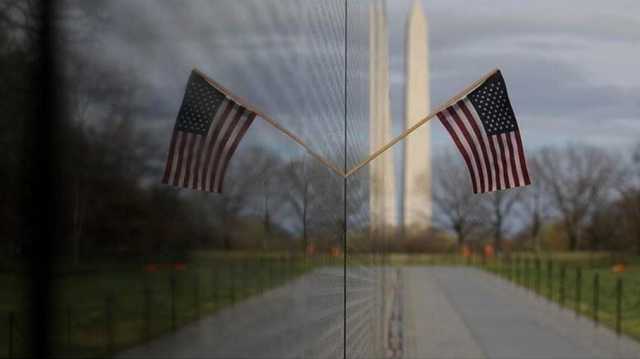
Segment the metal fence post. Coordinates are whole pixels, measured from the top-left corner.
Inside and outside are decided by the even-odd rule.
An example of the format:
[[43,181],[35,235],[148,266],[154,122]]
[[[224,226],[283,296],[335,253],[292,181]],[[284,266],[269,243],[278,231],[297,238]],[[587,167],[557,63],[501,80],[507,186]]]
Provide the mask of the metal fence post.
[[513,283],[517,283],[517,264],[516,257],[514,254],[509,260],[509,264],[510,274],[509,272],[510,278],[509,278]]
[[566,265],[561,266],[560,277],[560,286],[559,291],[560,291],[559,295],[560,297],[559,302],[560,300],[560,306],[563,307],[565,303],[566,293]]
[[170,282],[171,310],[171,327],[173,331],[175,331],[177,327],[176,318],[176,302],[175,298],[176,292],[176,280],[175,273],[172,273],[170,277]]
[[113,353],[114,346],[113,319],[113,299],[111,294],[108,294],[105,300],[105,304],[106,334],[107,339],[106,346],[106,351],[109,356]]
[[[269,272],[269,278],[268,283],[269,287],[272,287],[274,282],[274,260],[273,258],[269,258],[268,262]],[[324,260],[324,257],[321,258]],[[322,263],[323,265],[325,264],[323,263]]]
[[238,270],[237,269],[237,265],[233,264],[231,269],[230,282],[230,293],[229,293],[231,301],[231,304],[235,304],[236,300],[236,275]]
[[597,327],[599,323],[598,309],[599,305],[599,273],[595,273],[594,276],[593,281],[593,313],[595,324]]
[[581,312],[582,281],[582,270],[579,266],[577,269],[576,267],[576,283],[575,310],[576,316],[579,316]]
[[144,337],[145,341],[149,340],[151,336],[151,292],[150,285],[146,279],[144,289]]
[[212,266],[211,271],[211,286],[212,298],[214,306],[215,307],[217,307],[219,296],[219,287],[220,283],[218,279],[218,271],[217,271],[215,266]]
[[243,294],[243,298],[249,297],[250,293],[250,286],[249,279],[250,277],[248,273],[249,273],[249,259],[245,258],[242,262],[241,270],[240,283],[242,291],[240,292]]
[[71,316],[72,318],[71,310],[71,306],[67,304],[66,309],[66,333],[67,349],[69,349],[71,345]]
[[194,274],[194,300],[195,318],[199,318],[200,316],[200,287],[199,289],[200,284],[199,275],[197,271]]
[[622,305],[623,285],[623,281],[622,277],[618,277],[616,285],[616,332],[619,337],[622,331]]
[[524,263],[525,269],[524,268],[525,276],[525,285],[527,289],[530,289],[531,287],[530,274],[530,259],[528,258],[526,258]]
[[536,293],[540,294],[541,284],[541,266],[540,259],[538,258],[535,259],[536,280],[535,289]]
[[9,335],[8,352],[8,358],[13,358],[14,350],[13,346],[14,338],[14,332],[15,324],[14,326],[15,318],[15,314],[13,311],[9,313],[8,322]]
[[547,278],[548,284],[547,282],[548,291],[548,295],[551,300],[553,299],[553,263],[551,259],[550,259],[547,264]]
[[521,258],[520,261],[520,278],[521,286],[523,286],[526,290],[526,279],[526,258]]
[[256,273],[256,274],[258,278],[258,291],[261,295],[263,293],[265,288],[264,279],[264,259],[261,255],[258,260],[258,269]]

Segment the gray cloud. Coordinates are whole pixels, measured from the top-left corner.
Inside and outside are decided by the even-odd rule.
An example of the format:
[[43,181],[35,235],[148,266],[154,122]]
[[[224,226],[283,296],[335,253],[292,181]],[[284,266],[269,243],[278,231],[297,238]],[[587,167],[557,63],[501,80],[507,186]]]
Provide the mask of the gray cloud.
[[[640,107],[637,94],[640,89],[640,75],[635,69],[635,59],[640,58],[640,4],[632,1],[616,2],[615,6],[595,1],[572,1],[559,3],[548,1],[529,3],[498,1],[447,1],[425,0],[424,7],[429,20],[433,105],[440,103],[491,68],[500,67],[504,72],[509,88],[511,98],[530,146],[568,142],[587,142],[605,147],[629,146],[640,138],[637,124],[640,120]],[[393,78],[400,79],[393,86],[394,116],[402,122],[404,63],[404,23],[411,1],[390,1],[388,8],[390,18],[398,20],[392,24],[391,45]],[[442,142],[437,127],[434,132],[435,148]],[[396,124],[398,130],[403,126]]]
[[[180,102],[185,81],[192,67],[198,67],[308,140],[317,151],[339,157],[342,147],[344,95],[344,18],[342,1],[256,0],[196,1],[114,0],[105,3],[108,22],[99,32],[91,49],[79,48],[98,67],[135,72],[137,80],[148,89],[149,116],[145,117],[149,128],[159,132],[169,130]],[[638,137],[640,74],[635,70],[640,51],[640,2],[624,0],[612,4],[593,0],[559,2],[547,0],[534,2],[439,0],[424,0],[424,7],[429,18],[432,80],[432,104],[438,104],[493,67],[503,68],[527,144],[533,146],[575,140],[610,146],[633,143]],[[367,152],[368,10],[364,1],[350,1],[349,31],[349,107],[353,120],[347,127],[349,140],[360,153]],[[391,94],[395,131],[400,132],[403,126],[404,42],[406,16],[411,0],[389,0],[388,5],[390,40]],[[435,147],[448,143],[437,126],[433,126]]]

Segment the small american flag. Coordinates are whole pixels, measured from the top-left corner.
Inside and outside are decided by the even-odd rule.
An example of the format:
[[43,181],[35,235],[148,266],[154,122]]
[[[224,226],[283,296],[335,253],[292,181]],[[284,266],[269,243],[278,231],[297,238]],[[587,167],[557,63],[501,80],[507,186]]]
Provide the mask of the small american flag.
[[222,193],[224,175],[230,160],[240,141],[256,117],[255,113],[235,101],[218,89],[200,73],[194,70],[190,76],[182,104],[176,122],[171,141],[163,179],[163,183],[201,191]]
[[475,89],[456,103],[437,113],[439,119],[449,133],[463,157],[470,174],[474,194],[489,192],[510,188],[529,185],[531,182],[527,167],[522,141],[514,113],[509,100],[505,83],[500,71],[497,71]]

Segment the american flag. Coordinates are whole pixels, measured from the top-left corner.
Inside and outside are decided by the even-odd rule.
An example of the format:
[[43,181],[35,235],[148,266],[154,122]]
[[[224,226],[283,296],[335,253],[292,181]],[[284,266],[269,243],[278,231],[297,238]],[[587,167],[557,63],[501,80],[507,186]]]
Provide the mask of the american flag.
[[194,70],[190,76],[182,104],[176,122],[171,141],[163,179],[163,183],[201,191],[222,193],[224,175],[231,158],[242,138],[256,117],[255,113],[235,101],[218,89],[198,71]]
[[490,192],[510,188],[529,185],[531,182],[527,167],[522,141],[514,113],[509,100],[505,83],[500,71],[497,71],[467,95],[452,105],[436,114],[439,119],[453,139],[464,160],[469,171],[474,193]]

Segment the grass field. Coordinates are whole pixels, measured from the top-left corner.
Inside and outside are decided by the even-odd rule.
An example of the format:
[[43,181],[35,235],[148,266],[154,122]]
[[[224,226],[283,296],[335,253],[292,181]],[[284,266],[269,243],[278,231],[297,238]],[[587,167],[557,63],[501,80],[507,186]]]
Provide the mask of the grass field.
[[[190,260],[184,263],[142,265],[131,263],[111,263],[107,261],[83,265],[80,270],[57,268],[53,285],[54,294],[52,339],[54,355],[62,357],[91,358],[102,357],[166,333],[197,319],[283,283],[305,272],[317,264],[312,261],[287,256],[283,253],[237,253],[204,252],[194,254]],[[9,337],[8,312],[14,312],[12,357],[23,357],[28,355],[23,337],[28,335],[23,307],[26,279],[14,274],[2,274],[1,281],[3,288],[0,292],[0,315],[4,315],[0,324],[0,357],[9,356]]]
[[[197,319],[284,283],[319,265],[341,265],[342,257],[317,256],[311,259],[289,255],[284,252],[228,252],[205,251],[192,253],[189,260],[183,263],[150,263],[143,265],[137,262],[103,259],[92,262],[87,261],[78,266],[59,264],[54,270],[52,315],[53,351],[56,356],[84,358],[102,357],[169,332]],[[5,270],[0,275],[0,357],[28,357],[29,333],[27,311],[24,304],[30,302],[28,292],[29,274]]]
[[5,272],[0,274],[0,282],[1,286],[0,293],[0,357],[8,357],[12,356],[19,357],[28,355],[28,349],[30,342],[29,334],[28,334],[30,319],[26,314],[28,311],[25,304],[30,303],[28,282],[28,276],[22,272]]
[[[463,257],[456,254],[391,254],[387,260],[390,265],[397,266],[428,265],[469,265],[481,267],[531,290],[558,304],[573,310],[579,315],[586,316],[597,321],[599,325],[605,325],[615,330],[619,328],[621,332],[640,340],[640,257],[599,252],[583,252],[581,253],[548,253],[538,256],[533,253],[516,253],[512,255],[511,262],[500,260],[484,260],[478,256]],[[623,258],[626,264],[624,273],[614,273],[611,268]],[[620,322],[617,321],[618,303],[618,281],[622,283],[620,299]],[[596,285],[594,277],[598,277]]]
[[567,254],[544,258],[537,258],[531,255],[521,255],[514,258],[510,264],[502,262],[492,261],[483,267],[488,270],[531,290],[561,306],[574,310],[577,315],[587,316],[599,324],[605,325],[640,340],[640,268],[637,257],[627,261],[624,272],[618,273],[613,271],[613,263],[606,254],[599,257],[586,254]]
[[[343,257],[317,257],[312,260],[305,260],[301,257],[290,257],[283,253],[237,252],[210,252],[194,252],[186,263],[144,265],[132,263],[103,261],[83,265],[81,269],[63,266],[56,271],[53,290],[56,294],[54,306],[53,344],[55,354],[64,357],[102,357],[161,335],[223,308],[277,286],[317,266],[324,265],[343,265]],[[521,285],[582,315],[597,319],[599,323],[616,329],[616,315],[618,310],[617,283],[622,282],[620,331],[640,340],[640,258],[627,258],[628,265],[624,273],[613,273],[610,268],[616,259],[605,253],[554,254],[550,256],[537,257],[526,253],[517,253],[510,262],[493,260],[487,262],[478,257],[465,258],[454,254],[431,255],[395,254],[385,256],[384,264],[394,266],[429,265],[471,265],[480,267]],[[15,272],[0,274],[0,281],[3,285],[0,295],[0,357],[9,356],[9,313],[14,312],[12,353],[14,357],[27,356],[28,322],[24,303],[28,303],[28,275]],[[369,256],[364,254],[349,256],[349,265],[367,265]],[[593,282],[597,275],[599,283]]]

